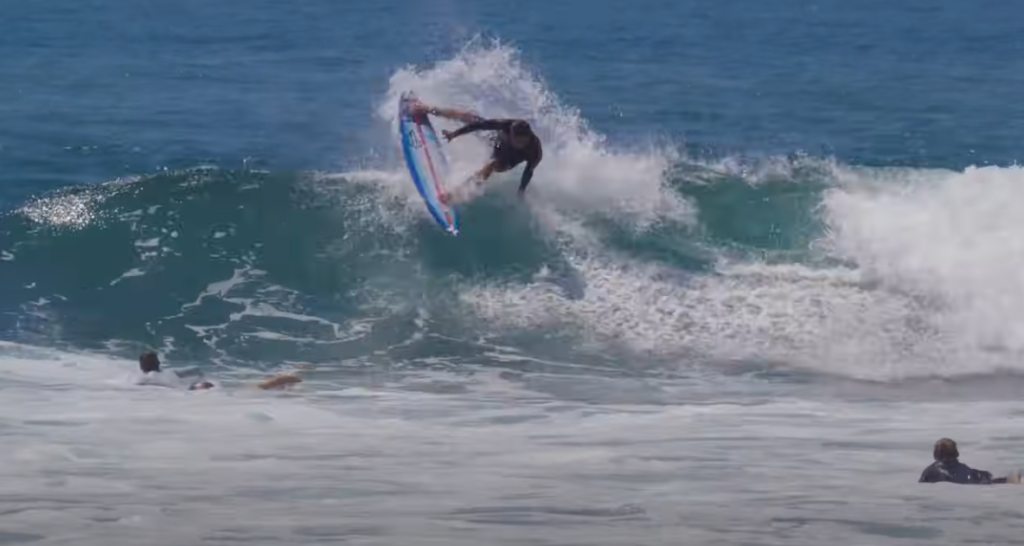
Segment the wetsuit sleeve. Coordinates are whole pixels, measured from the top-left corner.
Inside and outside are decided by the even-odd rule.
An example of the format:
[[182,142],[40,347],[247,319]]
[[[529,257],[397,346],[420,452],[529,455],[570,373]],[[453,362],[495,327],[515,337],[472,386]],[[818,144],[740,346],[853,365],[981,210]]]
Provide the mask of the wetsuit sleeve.
[[945,481],[945,477],[936,468],[934,464],[932,464],[925,468],[919,479],[919,483],[936,483]]
[[454,139],[459,136],[469,133],[478,131],[487,130],[499,131],[508,130],[513,120],[497,119],[483,119],[475,122],[469,123],[450,133],[450,138]]
[[973,475],[972,477],[976,483],[983,484],[989,484],[998,483],[993,477],[991,473],[987,471],[977,470],[972,470]]
[[518,195],[522,196],[530,182],[534,173],[534,170],[543,158],[542,147],[538,139],[532,156],[529,158],[522,174],[521,180],[518,191]]

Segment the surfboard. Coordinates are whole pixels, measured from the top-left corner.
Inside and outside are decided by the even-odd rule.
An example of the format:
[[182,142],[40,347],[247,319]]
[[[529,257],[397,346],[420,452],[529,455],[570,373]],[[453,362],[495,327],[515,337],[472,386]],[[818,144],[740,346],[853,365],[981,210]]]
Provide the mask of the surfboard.
[[413,115],[409,110],[409,103],[417,98],[412,92],[405,92],[400,97],[398,115],[401,147],[404,158],[412,179],[427,208],[437,223],[445,230],[453,235],[457,235],[459,230],[458,218],[455,208],[442,198],[449,170],[447,160],[443,152],[440,140],[427,115]]

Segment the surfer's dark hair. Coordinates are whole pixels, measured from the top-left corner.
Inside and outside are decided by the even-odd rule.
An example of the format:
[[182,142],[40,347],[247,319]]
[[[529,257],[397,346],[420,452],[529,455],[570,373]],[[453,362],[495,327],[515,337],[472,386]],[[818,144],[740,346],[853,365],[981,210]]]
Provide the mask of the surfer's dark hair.
[[933,451],[933,456],[936,461],[953,461],[958,459],[959,455],[956,442],[948,438],[942,438],[935,443]]
[[532,134],[532,129],[527,121],[520,120],[516,120],[511,124],[510,128],[513,135],[520,136],[528,136]]
[[159,371],[160,363],[158,355],[153,350],[147,350],[140,354],[139,361],[140,369],[145,373],[152,371]]

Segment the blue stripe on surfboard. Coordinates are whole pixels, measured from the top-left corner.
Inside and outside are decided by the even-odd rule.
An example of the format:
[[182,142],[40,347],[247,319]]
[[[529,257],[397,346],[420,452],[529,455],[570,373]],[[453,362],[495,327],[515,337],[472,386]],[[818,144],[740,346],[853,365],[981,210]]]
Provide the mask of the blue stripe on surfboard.
[[[444,177],[447,173],[447,162],[440,148],[440,142],[433,127],[428,118],[423,118],[421,124],[407,116],[403,116],[401,125],[404,151],[418,179],[414,180],[429,208],[437,209],[431,212],[445,219],[440,221],[443,227],[449,227],[448,217],[452,220],[450,224],[453,228],[457,226],[453,210],[441,203],[437,191],[437,186],[445,186],[446,180],[435,180],[435,175],[439,167],[441,172],[437,176]],[[416,130],[420,140],[429,140],[434,147],[436,153],[431,153],[429,146],[421,148],[421,153],[411,149],[409,130]],[[406,92],[402,97],[403,103],[400,108],[404,106],[404,102],[414,97],[412,93]],[[446,208],[449,215],[445,216]]]
[[[458,224],[457,215],[454,207],[448,207],[448,213],[452,221],[450,225],[445,216],[444,209],[437,196],[435,190],[434,180],[429,171],[429,167],[411,147],[409,136],[409,130],[421,129],[423,134],[435,148],[438,153],[431,155],[429,146],[423,148],[423,154],[436,162],[435,168],[439,167],[446,172],[447,168],[447,161],[440,149],[440,142],[429,120],[418,124],[405,114],[405,102],[414,96],[410,92],[401,96],[399,106],[399,125],[403,155],[408,169],[419,192],[432,216],[441,227],[454,234],[458,233]],[[440,185],[445,184],[442,179]]]
[[403,133],[403,146],[406,163],[414,182],[430,213],[441,227],[448,229],[457,230],[457,218],[453,209],[448,209],[453,221],[450,225],[444,215],[444,210],[437,197],[435,192],[432,178],[428,175],[426,166],[422,165],[414,152],[410,148],[408,130],[415,127],[415,123],[402,123]]

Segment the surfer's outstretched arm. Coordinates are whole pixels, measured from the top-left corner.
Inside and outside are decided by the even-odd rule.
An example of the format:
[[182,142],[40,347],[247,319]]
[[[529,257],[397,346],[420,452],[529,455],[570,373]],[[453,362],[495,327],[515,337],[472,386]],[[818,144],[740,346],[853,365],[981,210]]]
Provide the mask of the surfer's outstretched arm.
[[414,104],[414,109],[420,112],[436,116],[463,122],[464,123],[472,123],[482,120],[480,116],[470,111],[451,108],[444,108],[426,105],[420,101]]
[[529,184],[532,178],[536,164],[532,162],[527,164],[522,174],[520,184],[517,193],[520,198],[524,195],[526,188]]
[[520,197],[522,197],[533,176],[536,167],[542,159],[543,155],[542,149],[538,141],[536,148],[533,149],[522,174],[520,183],[517,194]]
[[482,119],[481,117],[469,111],[463,110],[444,108],[439,108],[435,107],[430,109],[430,113],[437,116],[455,120],[465,123],[473,123]]
[[465,125],[454,131],[442,131],[443,135],[449,141],[459,136],[473,132],[490,130],[491,131],[508,131],[514,120],[504,119],[482,119],[478,119]]

